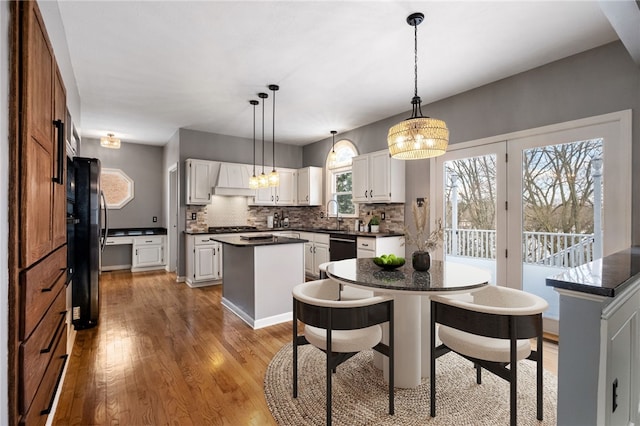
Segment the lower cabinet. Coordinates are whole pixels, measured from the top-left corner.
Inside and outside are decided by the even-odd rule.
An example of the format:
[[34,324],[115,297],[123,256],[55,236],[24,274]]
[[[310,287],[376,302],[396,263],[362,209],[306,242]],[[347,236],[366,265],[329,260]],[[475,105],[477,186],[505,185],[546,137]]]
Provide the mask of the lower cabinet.
[[319,266],[323,263],[329,262],[330,258],[329,249],[329,234],[301,232],[299,237],[308,241],[305,245],[305,254],[304,258],[305,266],[305,275],[315,278],[319,277]]
[[[161,269],[165,267],[165,243],[166,239],[165,235],[154,235],[150,236],[140,236],[108,237],[106,243],[106,247],[117,246],[123,247],[130,246],[131,250],[131,254],[130,259],[128,252],[122,252],[116,257],[120,260],[117,265],[105,265],[103,260],[101,267],[102,271],[116,270],[121,269],[128,269],[130,264],[131,272],[147,271]],[[120,264],[125,262],[129,264]],[[115,248],[110,250],[117,250]]]
[[404,257],[403,237],[397,236],[393,237],[357,237],[357,258],[371,258],[380,256],[383,254],[394,254],[400,257]]
[[187,284],[192,287],[197,287],[220,283],[222,279],[222,245],[217,242],[211,241],[209,235],[187,235],[186,250],[187,251],[186,262],[187,275],[186,280]]

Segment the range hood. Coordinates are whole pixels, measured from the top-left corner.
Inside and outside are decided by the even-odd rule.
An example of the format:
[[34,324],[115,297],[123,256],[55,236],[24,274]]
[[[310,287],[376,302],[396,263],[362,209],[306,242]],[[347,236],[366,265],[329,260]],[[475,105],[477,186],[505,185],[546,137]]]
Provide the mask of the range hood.
[[213,191],[215,195],[238,196],[255,196],[255,190],[249,188],[249,171],[247,166],[243,164],[231,163],[220,163],[217,181]]

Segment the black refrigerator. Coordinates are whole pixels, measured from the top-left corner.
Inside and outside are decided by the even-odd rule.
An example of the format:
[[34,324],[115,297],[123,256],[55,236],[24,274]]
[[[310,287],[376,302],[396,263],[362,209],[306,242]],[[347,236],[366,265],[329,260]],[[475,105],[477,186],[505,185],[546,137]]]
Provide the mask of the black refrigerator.
[[75,223],[74,271],[72,283],[72,321],[76,330],[94,327],[98,324],[100,305],[100,257],[105,244],[102,227],[104,221],[105,226],[104,235],[106,236],[106,211],[103,207],[104,196],[100,187],[100,181],[101,165],[99,160],[94,158],[75,157],[73,161],[75,186]]

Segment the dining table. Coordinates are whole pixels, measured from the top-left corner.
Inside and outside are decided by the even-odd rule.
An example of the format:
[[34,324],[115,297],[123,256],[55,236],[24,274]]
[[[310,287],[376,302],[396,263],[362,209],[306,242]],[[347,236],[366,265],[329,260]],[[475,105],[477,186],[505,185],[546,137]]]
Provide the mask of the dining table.
[[[457,262],[433,260],[428,271],[417,271],[408,263],[396,268],[384,268],[375,264],[371,258],[359,258],[334,261],[327,265],[326,272],[328,277],[342,284],[368,290],[373,290],[375,294],[388,294],[394,298],[394,379],[396,388],[415,388],[421,384],[421,379],[430,377],[430,295],[436,294],[441,295],[456,294],[472,292],[490,284],[491,272],[478,267]],[[388,363],[380,357],[376,357],[376,365],[384,370],[385,379],[388,379]]]

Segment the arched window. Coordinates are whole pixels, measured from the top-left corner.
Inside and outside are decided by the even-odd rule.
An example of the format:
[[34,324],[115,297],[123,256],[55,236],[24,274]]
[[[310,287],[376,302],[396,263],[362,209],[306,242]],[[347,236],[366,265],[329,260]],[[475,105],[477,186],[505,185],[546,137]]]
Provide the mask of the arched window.
[[[358,217],[358,205],[353,202],[352,189],[352,158],[358,155],[355,145],[349,140],[344,139],[335,143],[336,162],[330,165],[329,158],[330,151],[327,156],[325,169],[327,178],[326,186],[327,190],[328,210],[328,216],[334,216],[337,214],[341,217]],[[335,203],[331,203],[330,200],[335,200]]]

